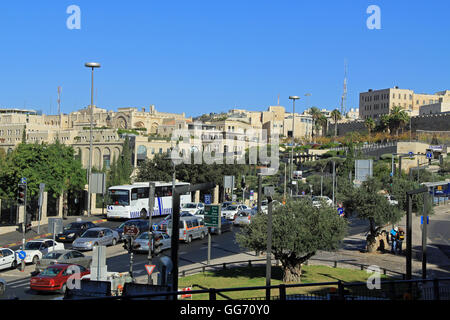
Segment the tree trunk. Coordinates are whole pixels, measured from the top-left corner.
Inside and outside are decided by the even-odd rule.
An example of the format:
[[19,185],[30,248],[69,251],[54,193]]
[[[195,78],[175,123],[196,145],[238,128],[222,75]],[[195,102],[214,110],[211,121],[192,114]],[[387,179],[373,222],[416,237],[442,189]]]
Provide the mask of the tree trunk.
[[283,283],[301,283],[302,264],[311,258],[316,253],[313,252],[301,257],[294,256],[296,255],[284,256],[278,259],[281,261],[283,270]]

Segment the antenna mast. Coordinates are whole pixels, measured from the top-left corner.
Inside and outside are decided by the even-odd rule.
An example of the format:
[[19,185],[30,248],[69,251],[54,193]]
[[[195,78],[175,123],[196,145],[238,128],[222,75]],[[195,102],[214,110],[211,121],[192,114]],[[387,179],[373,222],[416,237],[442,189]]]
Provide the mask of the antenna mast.
[[347,113],[346,109],[347,91],[347,60],[345,60],[344,65],[345,63],[344,78],[343,93],[341,99],[341,114],[344,115]]
[[61,114],[60,105],[61,88],[62,87],[58,86],[58,100],[57,98],[58,105],[58,109],[59,123],[60,129],[62,126],[62,118]]

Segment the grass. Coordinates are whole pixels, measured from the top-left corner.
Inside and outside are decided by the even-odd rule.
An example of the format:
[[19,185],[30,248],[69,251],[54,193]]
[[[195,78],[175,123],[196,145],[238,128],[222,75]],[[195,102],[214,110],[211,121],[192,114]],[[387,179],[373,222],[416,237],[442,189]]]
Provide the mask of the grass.
[[[255,266],[253,267],[239,267],[221,270],[212,271],[184,277],[179,279],[179,287],[192,287],[192,290],[198,290],[202,287],[208,288],[233,288],[246,287],[265,286],[266,282],[265,275],[266,270],[264,266]],[[368,278],[371,274],[366,271],[351,269],[335,268],[324,266],[303,266],[302,271],[301,284],[309,283],[336,282],[340,280],[344,282],[366,282]],[[321,294],[330,292],[331,287],[335,288],[338,286],[315,286],[313,287],[290,288],[286,289],[286,294]],[[235,299],[241,299],[259,297],[265,297],[265,290],[250,290],[252,291],[230,292],[225,293],[226,296]],[[277,285],[282,284],[282,268],[274,266],[272,270],[271,285]],[[194,300],[209,300],[208,294],[197,294],[192,296]],[[271,295],[275,296],[279,295],[279,289],[272,289]],[[387,276],[381,275],[381,280],[388,280]],[[224,299],[223,297],[217,296],[217,299]],[[199,285],[200,287],[194,286]]]

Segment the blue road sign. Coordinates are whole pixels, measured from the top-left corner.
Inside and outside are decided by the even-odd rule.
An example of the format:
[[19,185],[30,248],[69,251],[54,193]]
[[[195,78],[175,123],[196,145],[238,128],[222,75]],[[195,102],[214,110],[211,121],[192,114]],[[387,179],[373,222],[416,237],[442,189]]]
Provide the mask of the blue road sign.
[[210,194],[206,194],[204,197],[205,204],[211,204],[211,196]]
[[22,251],[20,251],[16,254],[18,254],[19,259],[24,260],[26,256],[26,252]]
[[426,153],[426,158],[428,159],[432,159],[433,157],[433,153],[429,152]]
[[27,178],[21,178],[20,183],[23,184],[27,184]]
[[414,153],[412,152],[410,152],[408,153],[411,158],[414,157]]
[[[424,218],[423,220],[423,216],[421,216],[421,224],[423,224]],[[426,221],[427,219],[427,224],[429,224],[429,216],[425,217],[427,218]]]
[[157,231],[158,229],[158,224],[155,223],[152,225],[153,231]]
[[344,209],[341,207],[340,206],[337,210],[339,215],[343,215],[344,213]]

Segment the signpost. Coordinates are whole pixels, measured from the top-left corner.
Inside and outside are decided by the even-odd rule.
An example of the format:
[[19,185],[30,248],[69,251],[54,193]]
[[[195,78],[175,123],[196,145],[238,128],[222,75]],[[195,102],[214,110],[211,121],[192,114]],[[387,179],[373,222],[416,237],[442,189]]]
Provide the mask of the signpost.
[[217,228],[219,235],[221,232],[221,209],[220,205],[205,205],[204,216],[204,225],[209,228],[208,229],[208,255],[207,262],[208,266],[210,264],[211,250],[211,239],[210,228],[212,227]]
[[149,277],[150,277],[156,266],[157,265],[145,265],[145,268],[147,272]]
[[139,229],[134,225],[130,225],[128,226],[124,226],[123,233],[129,238],[124,241],[128,241],[128,251],[130,255],[130,262],[129,273],[132,280],[134,283],[133,274],[133,241],[135,237],[139,234]]

